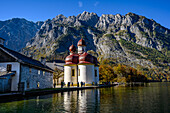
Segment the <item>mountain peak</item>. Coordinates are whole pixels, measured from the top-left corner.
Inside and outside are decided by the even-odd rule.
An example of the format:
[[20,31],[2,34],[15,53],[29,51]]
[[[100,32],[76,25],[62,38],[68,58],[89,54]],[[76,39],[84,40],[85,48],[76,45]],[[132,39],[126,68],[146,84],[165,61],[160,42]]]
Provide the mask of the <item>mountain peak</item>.
[[22,49],[21,48],[25,47],[26,43],[33,37],[34,37],[36,33],[40,28],[43,23],[44,22],[37,22],[35,23],[31,21],[29,21],[23,18],[13,18],[5,21],[1,21],[0,24],[0,31],[1,37],[2,37],[6,40],[5,45],[6,46],[11,49],[14,50],[18,51]]

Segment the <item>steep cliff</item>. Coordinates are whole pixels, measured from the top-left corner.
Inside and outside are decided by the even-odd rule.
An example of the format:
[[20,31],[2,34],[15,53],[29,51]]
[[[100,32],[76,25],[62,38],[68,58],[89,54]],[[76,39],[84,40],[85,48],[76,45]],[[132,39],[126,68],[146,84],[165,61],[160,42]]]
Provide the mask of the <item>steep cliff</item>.
[[11,49],[18,51],[22,49],[31,38],[34,37],[36,33],[40,28],[43,23],[44,22],[39,22],[35,23],[30,21],[25,20],[27,19],[14,18],[9,20],[4,21],[0,21],[0,37],[4,38],[6,41],[5,46],[6,46]]
[[157,23],[153,20],[133,13],[129,13],[124,16],[119,14],[114,15],[108,14],[104,14],[100,17],[94,13],[84,12],[76,16],[72,16],[66,17],[63,15],[59,15],[51,20],[50,19],[46,20],[34,37],[27,43],[25,48],[21,52],[27,55],[33,57],[38,60],[41,56],[47,57],[47,59],[58,58],[63,59],[68,53],[68,49],[72,42],[75,46],[80,38],[84,38],[87,44],[87,50],[98,57],[99,60],[102,61],[105,59],[109,59],[115,63],[122,63],[136,68],[141,66],[144,70],[145,68],[150,69],[159,69],[166,70],[163,72],[169,72],[168,67],[168,63],[170,63],[170,30],[164,27]]

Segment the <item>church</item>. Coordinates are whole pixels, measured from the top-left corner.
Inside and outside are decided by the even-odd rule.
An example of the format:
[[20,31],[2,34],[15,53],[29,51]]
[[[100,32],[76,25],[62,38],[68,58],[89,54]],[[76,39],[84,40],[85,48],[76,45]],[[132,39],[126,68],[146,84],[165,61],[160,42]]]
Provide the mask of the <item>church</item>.
[[70,52],[70,55],[67,56],[65,60],[64,71],[64,81],[67,86],[70,82],[70,84],[77,85],[78,83],[80,84],[81,82],[85,83],[86,86],[95,85],[99,84],[99,67],[98,63],[97,58],[86,52],[86,44],[84,40],[82,39],[81,38],[78,42],[77,47],[78,45],[78,53],[76,53],[76,47],[73,45],[72,44],[69,48]]

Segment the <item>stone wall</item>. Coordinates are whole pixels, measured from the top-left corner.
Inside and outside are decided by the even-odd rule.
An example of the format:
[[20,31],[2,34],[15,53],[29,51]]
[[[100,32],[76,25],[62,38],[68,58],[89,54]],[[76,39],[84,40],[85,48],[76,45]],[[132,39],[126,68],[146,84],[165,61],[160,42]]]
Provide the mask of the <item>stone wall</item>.
[[12,78],[11,91],[18,91],[19,75],[20,71],[20,63],[18,62],[0,62],[0,66],[2,70],[3,67],[3,70],[6,70],[8,64],[11,64],[12,65],[11,70],[11,71],[15,71],[16,75],[15,73],[15,77],[14,75]]
[[11,91],[11,79],[10,75],[6,76],[0,76],[0,92],[6,92]]
[[53,86],[53,73],[48,72],[46,71],[31,67],[24,65],[22,65],[21,68],[21,82],[24,82],[24,88],[25,86],[24,90],[38,89],[41,88],[39,89],[48,88],[52,88]]

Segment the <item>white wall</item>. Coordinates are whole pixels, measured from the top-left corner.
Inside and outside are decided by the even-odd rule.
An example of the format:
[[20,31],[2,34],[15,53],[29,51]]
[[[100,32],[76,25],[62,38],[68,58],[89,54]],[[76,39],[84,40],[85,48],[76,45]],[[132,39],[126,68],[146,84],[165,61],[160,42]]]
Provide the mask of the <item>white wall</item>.
[[[69,81],[70,82],[72,83],[73,81],[73,84],[77,84],[77,66],[76,65],[74,66],[64,66],[64,81],[66,85]],[[72,71],[71,73],[72,69],[75,69],[75,76],[72,76]]]
[[11,64],[12,66],[11,72],[12,71],[16,71],[15,77],[14,75],[12,78],[11,91],[18,91],[19,75],[20,73],[20,63],[16,62],[7,62],[3,63],[0,63],[0,67],[4,69],[5,68],[6,69],[7,68],[7,64]]
[[0,65],[0,72],[6,71],[6,67],[4,67]]
[[78,46],[78,54],[85,52],[86,52],[86,46]]
[[78,76],[78,81],[81,82],[85,82],[87,84],[92,84],[92,82],[95,82],[94,68],[94,67],[93,63],[92,65],[78,65],[78,69],[80,69],[80,76]]

